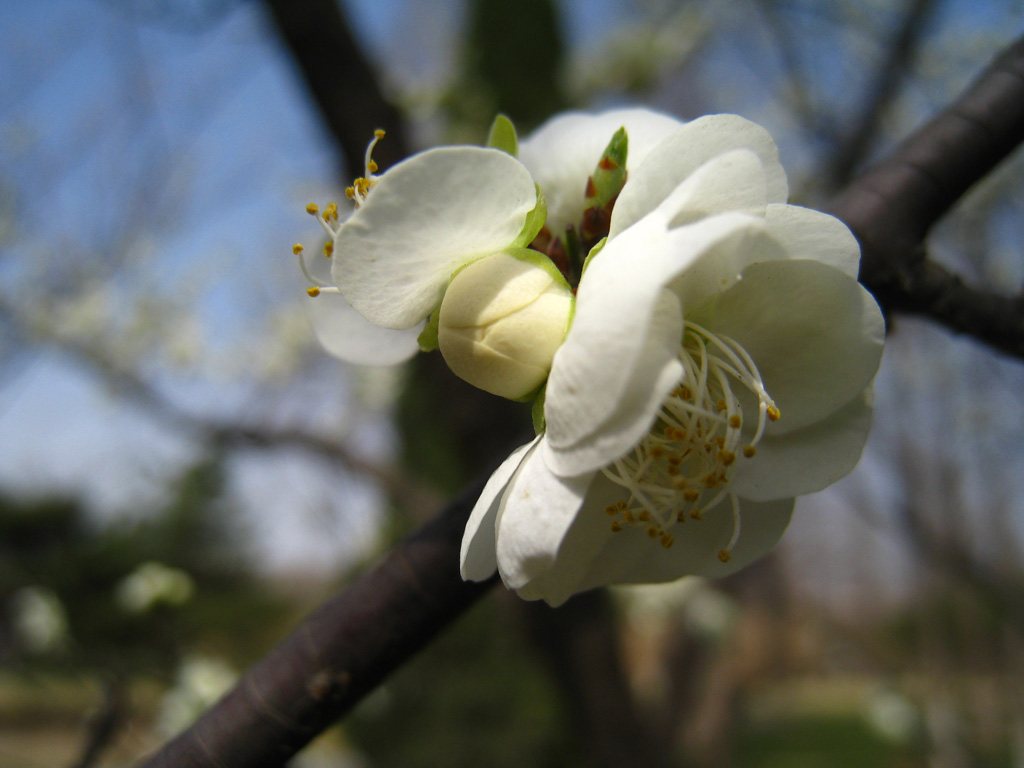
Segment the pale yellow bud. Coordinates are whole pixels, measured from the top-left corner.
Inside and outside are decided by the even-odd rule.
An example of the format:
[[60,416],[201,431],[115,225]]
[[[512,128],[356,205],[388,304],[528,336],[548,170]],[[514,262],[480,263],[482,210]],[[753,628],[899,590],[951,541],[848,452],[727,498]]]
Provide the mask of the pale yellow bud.
[[498,253],[472,263],[456,274],[445,293],[439,314],[438,340],[440,351],[453,372],[468,382],[490,393],[511,399],[521,399],[532,393],[544,382],[549,372],[554,354],[565,338],[571,316],[574,298],[568,285],[543,255],[523,249],[516,249],[510,253]]

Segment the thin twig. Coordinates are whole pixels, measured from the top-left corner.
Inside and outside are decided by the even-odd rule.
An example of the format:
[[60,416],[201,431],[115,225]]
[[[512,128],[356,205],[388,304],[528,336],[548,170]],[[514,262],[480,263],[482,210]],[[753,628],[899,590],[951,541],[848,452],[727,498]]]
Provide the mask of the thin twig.
[[872,148],[887,109],[898,94],[901,85],[916,58],[927,23],[936,4],[935,0],[909,0],[906,12],[883,61],[877,69],[860,114],[853,122],[854,128],[842,141],[833,154],[825,172],[825,182],[828,188],[833,191],[848,182],[853,172]]

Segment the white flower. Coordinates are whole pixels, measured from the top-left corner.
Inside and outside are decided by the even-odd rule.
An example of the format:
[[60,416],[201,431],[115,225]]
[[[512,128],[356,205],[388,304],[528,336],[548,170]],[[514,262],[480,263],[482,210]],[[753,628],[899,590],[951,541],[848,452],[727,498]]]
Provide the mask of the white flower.
[[[734,115],[711,116],[665,129],[665,119],[636,111],[568,120],[563,131],[549,125],[523,145],[521,156],[538,178],[544,163],[555,165],[572,146],[599,147],[618,126],[658,134],[639,162],[628,162],[629,176],[613,208],[607,242],[589,261],[579,286],[574,321],[553,362],[544,407],[547,431],[513,453],[491,477],[470,517],[462,547],[462,576],[478,581],[498,570],[505,584],[525,598],[559,604],[576,592],[607,584],[670,581],[687,574],[724,575],[745,566],[773,547],[788,524],[795,496],[820,490],[848,473],[859,459],[871,420],[870,387],[882,354],[884,324],[876,302],[856,280],[860,249],[848,229],[833,217],[787,204],[787,185],[774,143],[764,129]],[[570,223],[575,211],[569,191],[544,189]]]
[[[353,363],[386,365],[407,359],[419,349],[417,340],[428,318],[450,319],[440,340],[441,352],[457,374],[490,392],[515,399],[529,394],[544,382],[554,350],[564,337],[572,302],[571,290],[559,274],[539,266],[525,249],[543,223],[543,204],[528,170],[510,154],[498,149],[466,146],[437,148],[414,156],[378,176],[370,154],[381,132],[367,149],[366,174],[347,191],[357,208],[351,216],[339,224],[337,206],[329,205],[322,214],[314,205],[309,207],[332,239],[324,251],[331,259],[332,284],[317,280],[306,267],[301,246],[294,247],[304,271],[312,283],[314,328],[326,350]],[[556,329],[540,351],[531,343],[535,337],[514,338],[524,327],[524,311],[532,329],[540,320]],[[526,358],[508,357],[509,353],[526,352]],[[520,275],[513,285],[509,269]],[[439,340],[427,339],[426,346],[436,345]]]

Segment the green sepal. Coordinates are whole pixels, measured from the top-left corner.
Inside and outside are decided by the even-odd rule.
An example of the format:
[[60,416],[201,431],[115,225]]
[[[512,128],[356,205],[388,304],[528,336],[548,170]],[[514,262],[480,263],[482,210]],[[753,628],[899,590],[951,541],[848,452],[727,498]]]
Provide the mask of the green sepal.
[[538,267],[547,272],[553,279],[556,283],[561,285],[571,293],[572,289],[566,278],[550,258],[544,253],[531,249],[518,247],[520,248],[510,248],[502,250],[501,252],[512,257]]
[[628,136],[624,127],[620,127],[615,133],[603,153],[591,178],[592,185],[588,185],[588,193],[585,203],[585,207],[604,206],[618,195],[626,181],[626,164],[628,152]]
[[486,146],[504,151],[514,157],[518,156],[518,143],[517,134],[514,125],[508,117],[499,113],[495,118],[490,129]]
[[422,352],[430,352],[436,350],[439,345],[438,335],[439,333],[439,323],[440,305],[429,316],[423,329],[416,339]]
[[546,420],[544,414],[544,408],[546,392],[546,381],[533,403],[531,413],[533,427],[536,435],[542,434],[546,428]]
[[608,238],[604,237],[593,246],[586,258],[581,269],[581,278],[587,267],[593,258],[602,250],[606,243]]
[[537,201],[535,207],[527,214],[523,229],[513,242],[512,246],[519,247],[526,247],[530,245],[543,227],[546,220],[547,211],[545,197],[539,185],[536,185]]

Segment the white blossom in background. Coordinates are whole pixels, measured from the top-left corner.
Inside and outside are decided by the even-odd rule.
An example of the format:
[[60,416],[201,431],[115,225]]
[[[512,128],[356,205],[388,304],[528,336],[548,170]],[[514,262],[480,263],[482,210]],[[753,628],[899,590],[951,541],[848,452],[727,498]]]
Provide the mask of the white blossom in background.
[[187,603],[192,597],[194,590],[194,582],[188,573],[180,569],[170,567],[158,562],[150,561],[140,565],[116,586],[116,600],[122,609],[131,613],[145,613],[160,605],[177,606]]
[[462,574],[477,581],[498,570],[505,584],[523,597],[558,605],[577,592],[606,584],[665,582],[690,574],[724,576],[762,556],[775,545],[788,524],[796,496],[823,489],[852,470],[862,451],[871,418],[870,388],[883,352],[884,324],[876,302],[856,280],[860,248],[846,226],[830,216],[787,204],[787,184],[774,142],[763,128],[733,115],[710,116],[684,124],[650,112],[634,110],[597,116],[572,115],[556,119],[522,144],[521,157],[542,185],[551,213],[547,224],[556,234],[584,209],[583,189],[612,131],[623,125],[630,138],[628,176],[612,211],[607,240],[591,253],[578,288],[574,321],[553,362],[544,402],[545,432],[515,451],[492,476],[473,511],[463,541]]
[[66,611],[59,597],[49,588],[38,586],[30,586],[19,589],[13,596],[11,603],[13,629],[20,645],[30,652],[36,654],[58,653],[66,648],[70,640],[69,628]]

